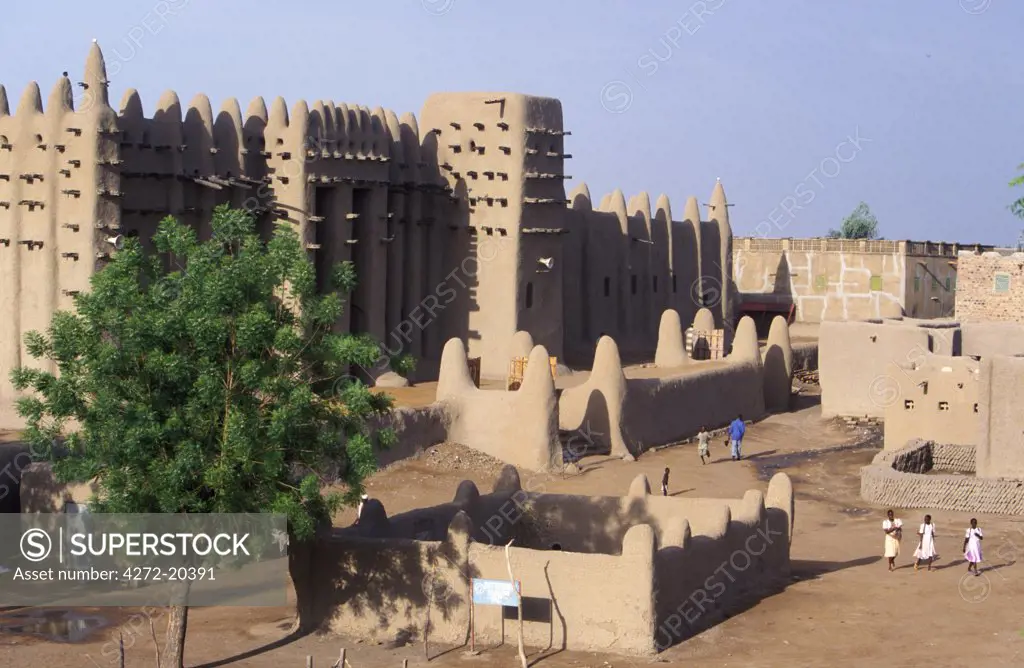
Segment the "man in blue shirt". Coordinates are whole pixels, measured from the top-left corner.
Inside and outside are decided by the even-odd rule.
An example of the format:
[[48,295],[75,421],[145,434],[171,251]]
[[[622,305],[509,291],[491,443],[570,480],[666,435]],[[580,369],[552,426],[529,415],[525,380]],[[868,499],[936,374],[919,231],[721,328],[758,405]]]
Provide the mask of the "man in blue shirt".
[[735,462],[741,459],[741,450],[742,440],[745,434],[745,425],[741,414],[729,425],[729,435],[731,443],[731,450],[732,458]]

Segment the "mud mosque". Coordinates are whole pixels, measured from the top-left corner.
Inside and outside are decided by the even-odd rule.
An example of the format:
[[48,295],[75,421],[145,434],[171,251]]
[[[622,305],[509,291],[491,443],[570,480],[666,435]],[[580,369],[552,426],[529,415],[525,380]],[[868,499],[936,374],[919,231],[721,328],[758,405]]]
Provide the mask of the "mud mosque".
[[[724,187],[717,182],[705,209],[691,196],[676,221],[667,196],[606,194],[596,205],[584,183],[566,194],[565,137],[559,100],[507,93],[447,93],[430,96],[418,117],[359,105],[253,100],[245,111],[231,98],[214,114],[209,98],[199,94],[184,110],[175,92],[164,93],[148,117],[136,91],[127,91],[117,112],[109,104],[103,54],[94,43],[86,63],[83,101],[74,109],[71,78],[58,80],[44,109],[38,85],[29,85],[12,115],[0,86],[0,428],[18,428],[8,372],[30,361],[21,342],[26,331],[46,329],[54,311],[68,308],[128,234],[147,242],[161,219],[172,214],[207,235],[211,209],[224,202],[253,212],[264,235],[282,220],[297,228],[322,280],[333,262],[353,260],[360,280],[338,330],[365,333],[420,360],[414,381],[436,387],[424,403],[397,408],[384,420],[398,432],[391,460],[448,440],[489,454],[506,465],[489,494],[464,480],[448,504],[390,516],[378,501],[368,502],[359,525],[322,536],[293,583],[298,602],[324,628],[385,640],[400,633],[431,633],[444,642],[465,642],[468,624],[488,643],[506,639],[504,619],[496,608],[478,618],[471,605],[473,577],[505,578],[507,557],[525,574],[522,596],[548,612],[526,622],[526,642],[579,650],[649,656],[716,623],[742,598],[764,596],[788,582],[795,510],[792,482],[784,472],[738,499],[657,497],[644,476],[605,497],[524,492],[518,471],[552,471],[566,465],[565,436],[593,427],[593,448],[631,461],[651,448],[691,438],[702,424],[722,428],[740,412],[748,421],[790,410],[795,369],[820,367],[823,416],[859,416],[886,421],[886,447],[863,472],[862,494],[879,503],[1022,513],[1023,419],[1013,405],[1024,380],[1021,324],[889,318],[821,324],[820,343],[793,343],[789,318],[775,315],[763,345],[753,318],[740,315],[733,275],[733,241]],[[56,486],[46,464],[25,464],[20,492],[21,512],[61,512],[67,502],[87,503],[90,484]],[[479,380],[505,378],[511,360],[526,361],[519,386],[493,390]],[[604,574],[603,595],[623,604],[599,607],[583,582],[592,568]],[[748,559],[727,588],[709,568],[739,555]],[[697,355],[694,340],[722,342],[717,356]],[[977,471],[977,477],[924,475],[934,470]],[[418,583],[442,581],[442,598]],[[987,302],[974,295],[971,313],[985,312]],[[512,538],[517,544],[506,553],[495,542]],[[950,264],[943,247],[934,266]],[[1003,259],[1012,274],[1020,256]],[[385,368],[366,370],[377,381]],[[768,537],[758,553],[750,545]]]
[[[121,235],[137,235],[145,243],[162,219],[171,214],[205,235],[212,208],[225,202],[252,212],[267,235],[278,220],[294,224],[325,282],[328,268],[338,261],[353,260],[360,281],[337,328],[372,335],[390,351],[408,353],[420,360],[417,380],[436,378],[441,348],[450,337],[466,340],[471,357],[480,357],[483,376],[500,377],[507,372],[507,352],[515,331],[527,331],[561,361],[587,360],[601,334],[616,337],[627,357],[653,353],[661,311],[673,307],[688,324],[702,301],[712,307],[717,327],[730,320],[731,233],[724,189],[716,184],[703,221],[697,198],[690,197],[677,221],[665,195],[653,202],[646,192],[627,199],[618,189],[594,204],[585,183],[566,195],[566,161],[560,101],[510,93],[447,93],[430,96],[419,116],[319,99],[314,103],[252,100],[243,115],[239,101],[228,98],[215,114],[209,98],[200,93],[185,108],[173,90],[162,95],[148,115],[136,90],[127,90],[117,110],[110,106],[103,53],[94,42],[86,62],[78,108],[74,104],[75,83],[65,74],[53,87],[45,107],[38,84],[29,84],[11,115],[6,92],[0,87],[0,294],[0,406],[12,401],[8,371],[29,360],[22,341],[26,331],[45,330],[54,311],[73,307],[73,294],[88,288],[90,276],[106,262]],[[0,427],[14,419],[4,412]]]

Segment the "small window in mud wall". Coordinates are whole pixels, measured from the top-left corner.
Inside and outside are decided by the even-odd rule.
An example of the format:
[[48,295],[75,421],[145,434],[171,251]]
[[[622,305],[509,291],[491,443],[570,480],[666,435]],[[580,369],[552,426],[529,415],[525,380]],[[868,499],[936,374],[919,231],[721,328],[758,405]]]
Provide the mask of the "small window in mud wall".
[[606,297],[610,297],[610,277],[605,277],[603,282],[604,296]]
[[906,399],[905,401],[904,399],[904,406],[905,410],[913,410],[914,408],[914,401],[910,399]]
[[882,276],[872,275],[870,278],[870,290],[874,292],[882,291],[883,285]]
[[1010,289],[1010,274],[1006,273],[995,273],[994,278],[993,291],[997,293],[1007,293]]
[[636,296],[637,293],[637,277],[634,273],[631,277],[631,293]]
[[526,286],[525,293],[525,308],[529,309],[532,308],[533,302],[533,287],[532,282],[528,282]]
[[941,401],[939,402],[938,403],[938,407],[939,411],[949,411],[949,403],[945,401]]

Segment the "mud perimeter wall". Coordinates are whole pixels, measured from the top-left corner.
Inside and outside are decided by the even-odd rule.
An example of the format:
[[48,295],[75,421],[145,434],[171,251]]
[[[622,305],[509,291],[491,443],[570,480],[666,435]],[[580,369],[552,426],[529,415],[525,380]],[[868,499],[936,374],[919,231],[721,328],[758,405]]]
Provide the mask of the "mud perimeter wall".
[[[360,526],[334,530],[316,543],[305,586],[295,585],[300,599],[318,628],[384,642],[420,639],[462,645],[469,641],[471,609],[476,641],[487,647],[515,638],[515,608],[471,604],[470,582],[475,578],[509,581],[508,559],[523,596],[525,644],[532,647],[648,656],[696,633],[698,628],[718,622],[742,596],[784,584],[787,577],[794,506],[791,480],[781,473],[773,477],[766,492],[750,489],[742,499],[681,499],[652,496],[645,476],[636,477],[626,497],[590,497],[523,492],[516,470],[505,466],[491,494],[480,495],[470,481],[461,483],[452,503],[388,517],[378,502],[366,506]],[[509,537],[516,537],[515,545],[505,550]]]
[[930,347],[929,333],[924,328],[902,325],[886,325],[868,322],[824,322],[820,328],[818,355],[820,385],[822,390],[822,417],[850,416],[884,418],[885,408],[896,400],[899,390],[895,377],[897,365],[909,363],[928,354]]
[[[962,474],[972,472],[974,468],[975,447],[937,444],[928,441],[914,440],[903,449],[882,452],[875,456],[871,464],[861,469],[861,498],[880,505],[902,508],[931,508],[956,511],[1016,515],[1024,514],[1024,486],[1021,481],[984,479]],[[933,473],[942,470],[957,471],[960,475]]]
[[736,362],[727,366],[670,378],[656,379],[631,379],[627,381],[627,390],[623,406],[623,431],[634,453],[656,446],[674,442],[697,433],[701,425],[713,428],[724,426],[741,414],[745,420],[757,420],[765,414],[762,368],[758,362]]
[[962,355],[985,358],[997,355],[1015,356],[1024,354],[1024,324],[1008,322],[968,322],[961,325],[962,335]]
[[[318,541],[304,594],[318,628],[384,642],[427,637],[429,641],[462,645],[468,641],[471,610],[470,581],[475,578],[509,581],[505,548],[472,540],[480,516],[482,505],[495,506],[488,497],[468,497],[451,521],[443,541],[419,540],[401,537],[365,538],[349,530],[335,530],[330,537]],[[608,652],[631,655],[654,653],[654,530],[639,524],[628,529],[617,555],[593,554],[511,547],[508,552],[515,578],[520,582],[524,608],[524,641],[531,647]],[[473,612],[476,642],[492,646],[515,637],[515,619],[502,621],[508,610],[499,606],[475,605]],[[593,586],[593,573],[601,573],[600,587]],[[395,525],[408,524],[399,515],[390,522]],[[414,512],[426,521],[430,509]],[[506,520],[504,530],[518,528]],[[507,491],[496,495],[509,501]]]
[[444,405],[434,403],[424,407],[416,408],[400,407],[374,421],[372,429],[390,428],[394,431],[396,438],[395,443],[387,449],[377,451],[377,465],[383,467],[403,459],[413,456],[424,449],[445,441],[447,437],[447,417]]

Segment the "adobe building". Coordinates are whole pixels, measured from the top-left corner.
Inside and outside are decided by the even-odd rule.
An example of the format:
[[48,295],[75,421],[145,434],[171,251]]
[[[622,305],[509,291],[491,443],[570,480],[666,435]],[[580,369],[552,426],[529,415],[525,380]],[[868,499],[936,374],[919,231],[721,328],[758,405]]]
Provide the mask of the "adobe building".
[[984,252],[961,251],[957,257],[959,281],[957,288],[955,308],[956,318],[963,323],[985,321],[1024,324],[1024,252],[1012,249],[991,249]]
[[884,405],[884,449],[897,451],[914,439],[930,440],[946,444],[977,445],[980,434],[979,396],[981,387],[980,362],[970,357],[923,353],[916,359],[889,366],[889,377],[896,381],[892,386],[896,396],[894,401],[887,396],[878,396],[878,401]]
[[829,322],[822,324],[819,339],[819,365],[823,417],[884,418],[885,447],[861,473],[861,498],[883,505],[908,508],[933,508],[973,512],[1024,514],[1024,411],[1020,410],[1024,389],[1024,362],[1019,353],[1022,336],[1007,335],[1007,327],[1021,327],[1011,323],[935,321],[889,319],[859,322]]
[[0,427],[18,427],[8,373],[17,366],[33,364],[22,342],[27,331],[46,331],[54,311],[72,309],[74,295],[89,288],[90,277],[108,261],[120,236],[137,235],[145,245],[162,219],[171,214],[207,237],[212,208],[226,203],[252,211],[264,236],[283,220],[297,229],[325,287],[334,262],[353,261],[359,280],[336,329],[370,335],[383,343],[382,364],[362,371],[372,380],[384,373],[388,355],[411,354],[419,361],[416,380],[436,378],[443,343],[452,337],[467,341],[469,357],[480,357],[483,377],[504,377],[515,331],[526,330],[559,361],[587,363],[600,336],[615,336],[626,358],[654,358],[661,312],[674,308],[687,323],[702,304],[711,308],[718,328],[732,328],[732,236],[724,187],[717,183],[703,217],[695,197],[689,198],[678,221],[667,197],[627,196],[617,190],[595,203],[583,183],[567,199],[562,111],[559,100],[509,93],[447,93],[430,96],[419,115],[326,100],[296,102],[289,110],[284,100],[256,98],[245,108],[230,98],[216,112],[207,96],[199,94],[185,107],[173,91],[165,92],[148,115],[136,90],[126,91],[117,110],[110,106],[103,52],[93,43],[81,83],[84,98],[75,106],[72,81],[65,75],[54,85],[45,108],[38,84],[27,86],[12,116],[3,87],[0,94]]
[[[1024,358],[994,355],[978,363],[968,358],[963,359],[928,356],[919,368],[928,387],[937,386],[938,412],[934,403],[924,405],[925,410],[918,412],[917,403],[922,397],[896,396],[892,410],[886,413],[886,446],[861,473],[861,498],[883,505],[908,508],[932,508],[970,512],[1024,515],[1024,415],[1021,409],[1021,391],[1024,387]],[[890,444],[890,419],[900,438],[911,432],[910,426],[915,422],[921,436],[912,438],[894,449]],[[958,406],[951,401],[943,408],[942,397],[967,399]],[[904,415],[899,415],[900,405],[908,403]],[[939,422],[948,426],[948,430],[940,429]]]
[[[763,312],[789,314],[794,321],[815,323],[830,320],[861,320],[892,317],[937,318],[952,317],[956,303],[958,254],[962,246],[958,244],[888,240],[807,239],[742,237],[734,239],[733,262],[739,314],[752,314]],[[988,247],[971,246],[979,250]]]

